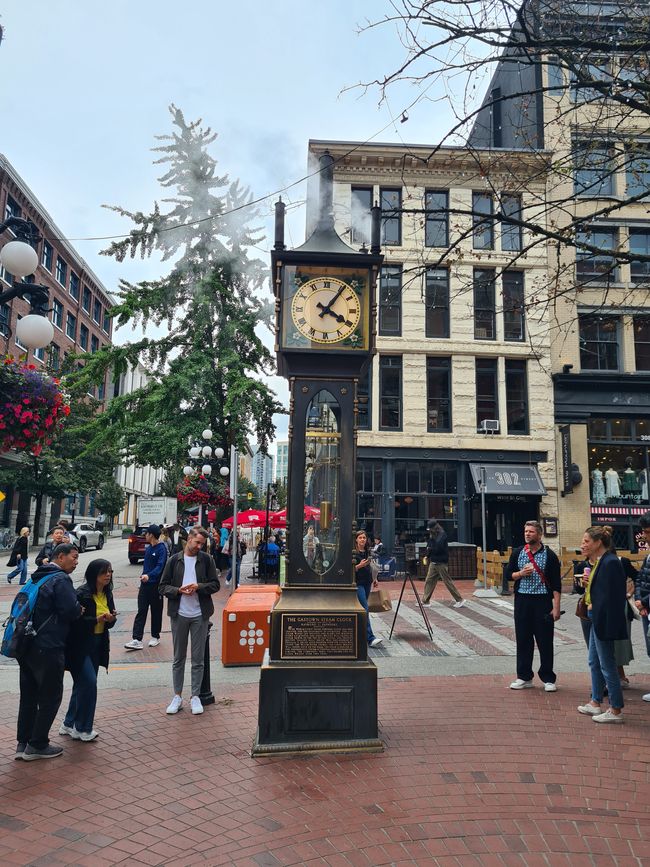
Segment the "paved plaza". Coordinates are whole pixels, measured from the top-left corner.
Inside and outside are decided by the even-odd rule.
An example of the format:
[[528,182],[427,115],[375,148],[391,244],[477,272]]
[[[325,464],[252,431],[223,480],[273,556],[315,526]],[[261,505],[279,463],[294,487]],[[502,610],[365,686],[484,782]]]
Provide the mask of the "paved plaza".
[[[394,613],[373,615],[376,633],[385,639],[384,648],[371,652],[379,671],[379,715],[383,754],[250,758],[256,723],[258,667],[224,668],[214,658],[220,646],[220,612],[228,597],[225,587],[218,596],[211,683],[218,702],[196,718],[186,710],[171,718],[164,711],[171,694],[171,639],[167,619],[160,647],[130,654],[121,647],[130,636],[140,569],[127,565],[123,540],[110,540],[104,552],[117,570],[115,594],[121,617],[112,634],[112,663],[108,675],[102,672],[96,724],[101,737],[89,745],[59,737],[54,726],[52,740],[65,746],[64,756],[51,762],[14,762],[18,667],[11,661],[0,662],[0,864],[79,865],[372,865],[650,865],[650,782],[648,750],[650,707],[640,696],[650,689],[650,668],[638,623],[634,625],[635,660],[630,666],[624,726],[598,726],[575,710],[589,695],[586,654],[571,596],[565,598],[556,642],[559,692],[508,690],[515,673],[512,597],[471,601],[465,608],[453,609],[443,587],[429,612],[435,640],[431,642],[409,592],[404,599],[392,641],[387,640]],[[0,613],[5,614],[16,588],[0,585]],[[78,583],[86,563],[98,555],[87,552],[73,578]],[[472,582],[458,582],[464,596],[471,596]],[[387,584],[395,601],[402,582]],[[71,687],[66,674],[65,704]]]

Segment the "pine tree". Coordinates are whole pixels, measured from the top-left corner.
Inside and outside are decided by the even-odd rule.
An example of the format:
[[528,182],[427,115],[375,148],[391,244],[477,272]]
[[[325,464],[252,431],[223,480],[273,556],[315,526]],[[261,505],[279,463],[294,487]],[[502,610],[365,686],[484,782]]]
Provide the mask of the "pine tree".
[[152,379],[144,389],[115,398],[97,425],[94,447],[117,441],[124,454],[141,464],[170,467],[186,458],[188,437],[198,437],[207,425],[214,431],[214,444],[243,446],[251,433],[264,450],[275,432],[272,415],[284,409],[262,378],[274,371],[273,357],[256,332],[258,325],[269,322],[270,306],[260,295],[266,271],[265,263],[249,256],[249,249],[263,240],[250,224],[257,215],[249,190],[217,172],[217,163],[207,150],[217,137],[198,120],[188,124],[180,110],[171,105],[174,133],[156,138],[164,143],[153,149],[162,155],[155,162],[167,167],[159,182],[173,194],[161,201],[170,208],[163,213],[157,201],[149,214],[112,208],[136,224],[126,238],[112,244],[104,253],[122,261],[128,256],[149,257],[155,250],[172,268],[158,280],[135,283],[120,280],[117,306],[110,312],[119,325],[166,326],[167,334],[158,338],[146,337],[123,346],[113,346],[86,358],[86,365],[79,377],[97,381],[109,367],[118,375],[130,364],[143,363]]

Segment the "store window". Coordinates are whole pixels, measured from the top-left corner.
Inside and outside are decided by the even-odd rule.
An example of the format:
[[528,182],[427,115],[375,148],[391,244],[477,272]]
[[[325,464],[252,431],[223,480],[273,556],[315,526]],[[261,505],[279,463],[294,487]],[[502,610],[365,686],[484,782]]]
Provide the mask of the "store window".
[[580,361],[582,370],[610,370],[615,371],[619,370],[618,351],[618,329],[619,321],[617,317],[594,314],[579,314],[578,318],[580,346]]
[[400,545],[415,542],[423,542],[427,537],[427,522],[434,518],[439,521],[447,533],[450,541],[457,541],[457,465],[449,462],[435,462],[397,461],[394,465],[394,492],[393,504],[394,510],[395,544]]
[[[648,493],[648,445],[631,444],[624,433],[633,430],[625,420],[612,420],[611,425],[612,439],[607,443],[589,440],[589,474],[591,501],[592,506],[645,506],[649,504]],[[614,516],[613,521],[619,520]]]
[[382,499],[384,492],[384,483],[383,464],[379,462],[358,461],[356,472],[356,517],[357,527],[372,533],[373,538],[381,538]]

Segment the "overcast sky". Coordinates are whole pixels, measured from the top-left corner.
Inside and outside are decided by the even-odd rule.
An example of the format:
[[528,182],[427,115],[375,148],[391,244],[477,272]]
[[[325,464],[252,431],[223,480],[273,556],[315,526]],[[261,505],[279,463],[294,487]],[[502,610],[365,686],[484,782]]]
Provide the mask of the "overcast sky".
[[[3,87],[0,98],[2,125],[0,148],[110,292],[121,276],[133,282],[161,275],[160,263],[137,259],[120,265],[98,253],[107,242],[90,239],[128,232],[128,222],[101,207],[105,203],[146,211],[161,193],[155,178],[162,172],[152,164],[155,135],[171,132],[168,104],[175,103],[190,121],[200,118],[220,136],[211,148],[221,170],[249,185],[256,197],[278,191],[306,173],[308,138],[429,143],[438,141],[447,126],[440,104],[425,102],[410,111],[407,123],[393,122],[419,94],[405,86],[392,92],[388,103],[380,104],[378,91],[341,93],[345,87],[384,75],[398,63],[403,55],[395,30],[384,27],[357,33],[369,18],[376,20],[388,7],[388,0],[202,0],[189,4],[159,0],[95,0],[5,0],[0,9],[5,36],[0,48]],[[292,247],[303,241],[304,209],[292,212],[288,241]],[[286,202],[301,202],[305,193],[303,186],[282,193]],[[274,387],[286,402],[285,381],[274,380]],[[278,419],[278,439],[286,436],[286,419]],[[261,257],[270,247],[270,220]],[[265,206],[269,219],[275,194]]]

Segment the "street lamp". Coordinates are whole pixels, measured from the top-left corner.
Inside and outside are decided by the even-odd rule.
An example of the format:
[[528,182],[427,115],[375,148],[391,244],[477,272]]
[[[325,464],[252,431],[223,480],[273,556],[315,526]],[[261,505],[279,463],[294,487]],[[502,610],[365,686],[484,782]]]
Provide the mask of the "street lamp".
[[[203,442],[195,441],[188,451],[190,461],[183,469],[185,476],[192,476],[199,472],[206,477],[211,477],[213,470],[213,464],[220,462],[225,454],[224,449],[218,447],[214,449],[208,443],[213,437],[213,431],[207,428],[200,434]],[[225,466],[219,466],[219,474],[225,479],[230,473],[230,469]],[[203,524],[203,508],[200,504],[198,519],[199,526]]]
[[[32,349],[45,348],[51,341],[54,334],[53,326],[47,318],[49,295],[47,287],[34,283],[18,282],[14,280],[12,288],[0,293],[0,305],[19,296],[30,302],[30,314],[21,318],[16,327],[16,338],[25,346]],[[5,244],[0,253],[0,264],[15,277],[24,278],[34,273],[38,265],[38,257],[35,248],[40,239],[37,228],[29,221],[16,217],[10,217],[0,224],[0,234],[10,228],[17,238]],[[0,321],[0,331],[5,337],[10,334],[7,322]]]

